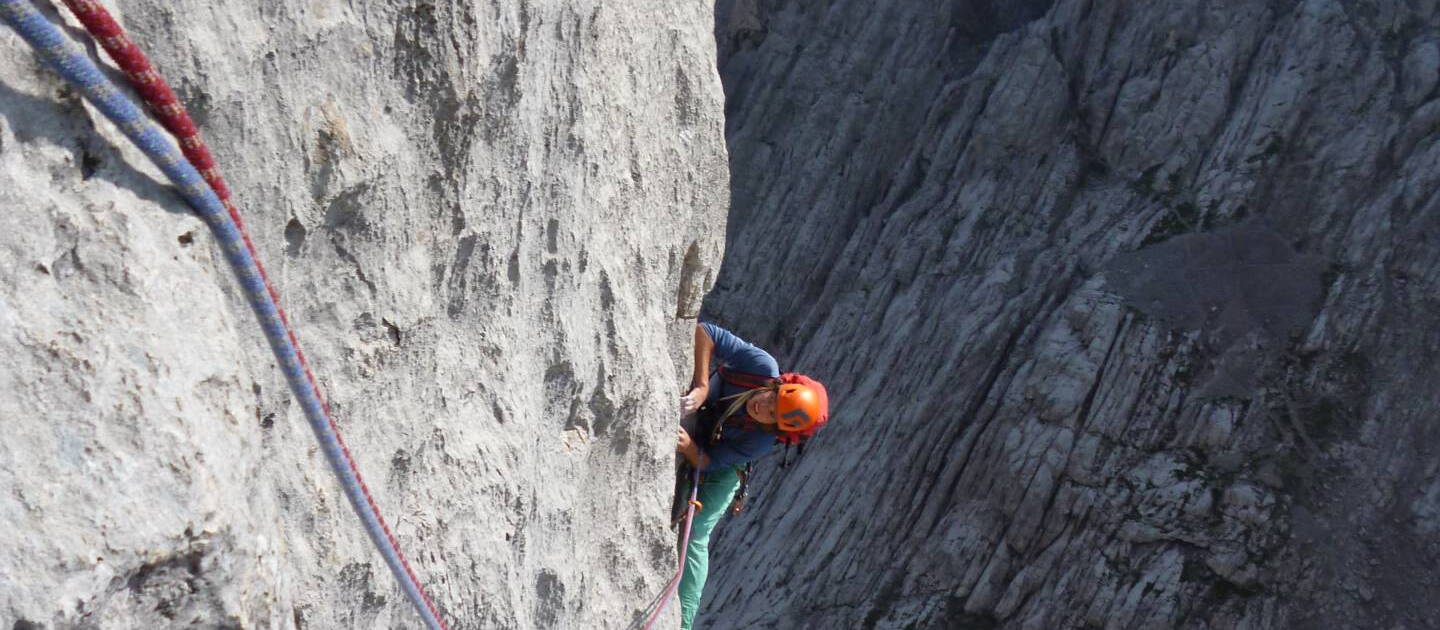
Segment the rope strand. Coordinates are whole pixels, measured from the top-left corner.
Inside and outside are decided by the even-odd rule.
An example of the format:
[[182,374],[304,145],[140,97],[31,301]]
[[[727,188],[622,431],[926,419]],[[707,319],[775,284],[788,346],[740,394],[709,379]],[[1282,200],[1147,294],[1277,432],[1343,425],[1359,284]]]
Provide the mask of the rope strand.
[[686,563],[688,542],[690,538],[693,521],[699,504],[698,497],[698,491],[700,483],[700,473],[695,471],[680,548],[678,570],[661,593],[659,607],[652,612],[643,626],[643,630],[650,630],[673,598],[683,577]]
[[[425,594],[375,504],[356,467],[319,392],[319,388],[300,354],[295,337],[279,306],[278,299],[258,263],[252,244],[241,230],[237,211],[220,199],[197,170],[149,119],[102,74],[95,64],[26,0],[0,0],[0,17],[34,48],[41,59],[74,85],[167,175],[215,236],[250,305],[332,469],[370,537],[429,629],[448,630],[431,601]],[[143,85],[161,84],[153,70],[135,74]],[[203,148],[195,133],[182,134],[182,144]],[[172,102],[160,111],[174,113],[179,103]],[[118,41],[113,34],[104,38],[123,44],[128,38]],[[216,173],[217,190],[226,190]],[[214,171],[212,160],[206,170]]]

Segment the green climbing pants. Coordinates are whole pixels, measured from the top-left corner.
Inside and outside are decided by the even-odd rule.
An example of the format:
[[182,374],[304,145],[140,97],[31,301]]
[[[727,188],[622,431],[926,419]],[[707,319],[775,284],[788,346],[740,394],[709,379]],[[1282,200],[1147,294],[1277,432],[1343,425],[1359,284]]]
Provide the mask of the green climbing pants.
[[714,528],[726,512],[740,484],[736,468],[725,468],[705,473],[699,489],[698,498],[703,508],[694,516],[689,543],[685,553],[685,571],[679,586],[679,596],[682,620],[682,630],[691,630],[708,574],[708,557],[709,539]]

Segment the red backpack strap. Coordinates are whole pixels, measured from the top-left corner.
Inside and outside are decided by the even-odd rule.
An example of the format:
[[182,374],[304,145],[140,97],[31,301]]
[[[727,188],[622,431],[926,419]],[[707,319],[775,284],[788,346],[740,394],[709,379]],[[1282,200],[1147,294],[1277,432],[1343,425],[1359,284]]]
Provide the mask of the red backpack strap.
[[771,377],[732,370],[726,368],[722,366],[718,371],[722,381],[733,386],[748,389],[755,389],[769,385],[775,379]]

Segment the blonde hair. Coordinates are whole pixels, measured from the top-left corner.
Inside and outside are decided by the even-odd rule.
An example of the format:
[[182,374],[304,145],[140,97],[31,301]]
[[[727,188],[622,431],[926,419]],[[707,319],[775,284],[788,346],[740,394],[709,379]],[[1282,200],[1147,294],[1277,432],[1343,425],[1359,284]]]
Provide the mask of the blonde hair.
[[732,401],[722,416],[722,422],[734,415],[738,412],[744,410],[747,403],[754,397],[767,392],[777,392],[781,381],[777,379],[762,387],[747,390],[740,393],[720,399],[723,401]]

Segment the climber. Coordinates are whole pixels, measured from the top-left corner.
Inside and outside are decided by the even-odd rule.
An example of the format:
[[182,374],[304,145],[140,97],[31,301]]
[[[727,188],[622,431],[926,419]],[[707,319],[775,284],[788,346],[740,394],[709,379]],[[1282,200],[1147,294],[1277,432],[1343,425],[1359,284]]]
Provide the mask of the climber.
[[[693,521],[679,591],[683,630],[691,630],[708,572],[708,542],[713,529],[730,505],[742,482],[743,468],[772,451],[777,443],[797,444],[815,433],[828,419],[828,399],[824,387],[817,381],[798,374],[781,374],[772,355],[712,323],[699,323],[695,331],[694,366],[691,390],[681,397],[681,410],[690,422],[679,429],[677,453],[702,476],[698,497],[701,507]],[[720,368],[713,381],[709,370],[712,357],[719,360]]]

